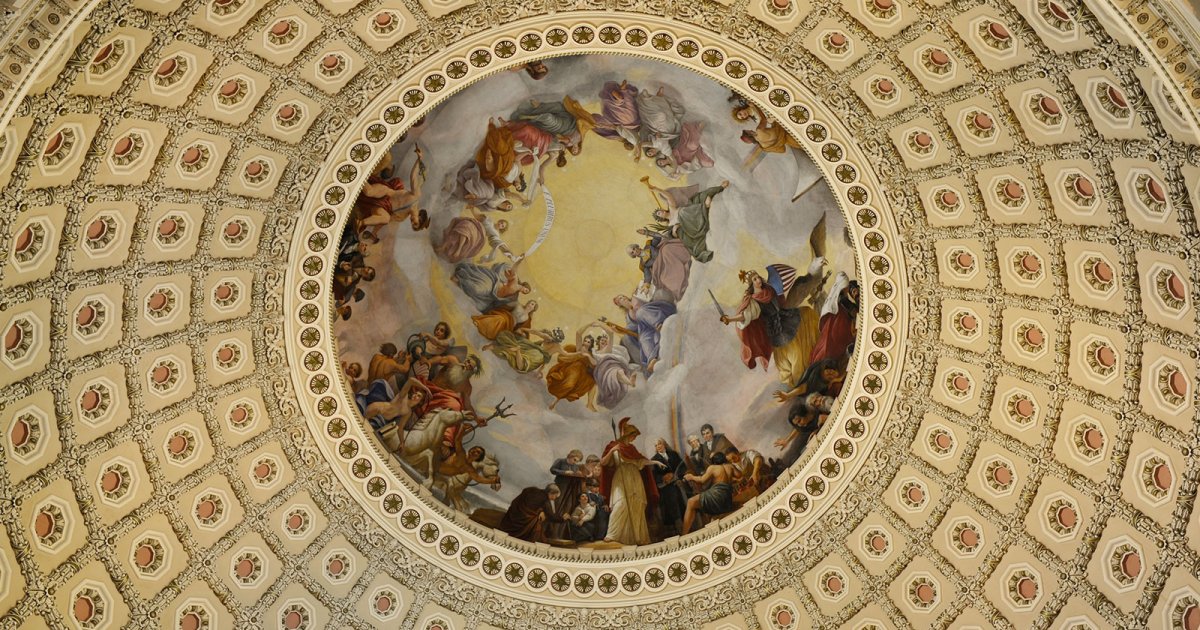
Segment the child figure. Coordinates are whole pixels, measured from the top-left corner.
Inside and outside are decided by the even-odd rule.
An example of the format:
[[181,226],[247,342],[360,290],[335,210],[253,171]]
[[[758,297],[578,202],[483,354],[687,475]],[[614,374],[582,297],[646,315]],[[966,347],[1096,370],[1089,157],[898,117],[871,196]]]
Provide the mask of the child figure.
[[596,515],[597,506],[591,502],[588,493],[582,493],[579,498],[579,504],[572,513],[570,517],[571,538],[577,542],[589,541],[593,539],[593,533],[589,525]]
[[358,362],[348,363],[344,361],[341,363],[347,382],[350,387],[352,393],[357,393],[366,387],[367,383],[362,377],[363,371],[362,365]]
[[600,466],[600,458],[594,454],[587,455],[587,457],[581,469],[581,471],[585,473],[585,478],[594,479],[599,479],[601,473]]
[[583,527],[590,533],[590,540],[600,540],[606,535],[608,527],[608,516],[611,510],[610,506],[606,505],[606,498],[600,494],[599,465],[598,456],[590,455],[588,459],[596,458],[596,475],[585,480],[585,485],[590,504],[596,508],[595,517]]

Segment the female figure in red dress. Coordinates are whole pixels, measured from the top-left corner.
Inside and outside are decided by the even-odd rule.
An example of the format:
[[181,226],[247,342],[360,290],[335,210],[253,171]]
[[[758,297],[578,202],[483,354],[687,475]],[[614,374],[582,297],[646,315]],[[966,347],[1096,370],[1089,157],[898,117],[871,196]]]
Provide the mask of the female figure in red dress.
[[807,305],[789,308],[777,289],[755,271],[743,271],[739,275],[740,280],[747,283],[747,289],[734,315],[721,317],[722,324],[736,323],[738,335],[742,343],[742,361],[751,370],[760,363],[765,371],[771,358],[775,359],[781,381],[792,386],[808,365],[808,358],[816,342],[818,318],[815,311]]

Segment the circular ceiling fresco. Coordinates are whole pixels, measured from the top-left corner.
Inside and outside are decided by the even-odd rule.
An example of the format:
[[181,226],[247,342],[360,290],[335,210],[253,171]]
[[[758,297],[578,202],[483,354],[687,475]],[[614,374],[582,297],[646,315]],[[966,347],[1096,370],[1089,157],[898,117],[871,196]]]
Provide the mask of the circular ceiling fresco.
[[[554,20],[537,20],[538,30],[488,43],[478,37],[458,42],[375,97],[338,141],[307,198],[293,244],[285,307],[299,403],[323,457],[364,511],[413,553],[433,562],[453,561],[465,580],[549,604],[567,596],[585,607],[604,607],[613,596],[651,602],[753,569],[796,541],[851,486],[895,398],[907,316],[897,299],[905,277],[895,227],[876,181],[841,123],[804,89],[737,44],[680,35],[664,24],[564,28]],[[736,385],[740,403],[712,385],[720,378]],[[709,401],[693,421],[687,397]],[[589,267],[559,264],[559,257],[593,259]],[[596,75],[594,82],[572,77],[572,64]],[[865,334],[871,350],[852,352]],[[602,204],[605,222],[588,223]],[[587,170],[606,173],[600,188]]]
[[857,326],[858,286],[845,222],[821,174],[780,124],[729,88],[677,66],[629,57],[582,55],[536,61],[484,79],[450,98],[415,124],[375,165],[343,233],[333,287],[338,355],[358,410],[397,465],[469,518],[523,540],[584,548],[645,544],[688,532],[736,510],[770,488],[825,423],[846,377]]

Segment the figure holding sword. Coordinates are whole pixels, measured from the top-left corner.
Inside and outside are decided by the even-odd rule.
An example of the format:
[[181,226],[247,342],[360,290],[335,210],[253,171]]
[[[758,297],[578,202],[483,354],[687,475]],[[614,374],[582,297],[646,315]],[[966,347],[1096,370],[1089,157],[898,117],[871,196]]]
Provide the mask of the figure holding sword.
[[710,290],[710,294],[723,324],[734,323],[742,345],[741,358],[749,370],[761,365],[765,372],[773,357],[782,383],[792,387],[807,367],[812,350],[818,339],[819,315],[808,302],[825,281],[822,272],[825,258],[817,257],[807,273],[800,276],[792,266],[777,264],[768,266],[766,279],[756,271],[744,270],[739,273],[739,280],[747,285],[739,305],[732,315],[727,313]]

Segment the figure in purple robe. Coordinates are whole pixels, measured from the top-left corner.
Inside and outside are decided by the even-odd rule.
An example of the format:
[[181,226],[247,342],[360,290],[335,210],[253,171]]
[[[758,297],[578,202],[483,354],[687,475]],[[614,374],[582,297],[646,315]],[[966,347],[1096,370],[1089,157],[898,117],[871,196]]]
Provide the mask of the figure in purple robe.
[[631,149],[639,143],[639,132],[641,121],[637,103],[638,88],[622,80],[620,84],[610,81],[605,83],[599,95],[601,102],[601,113],[595,117],[597,135],[608,138],[619,138],[624,142],[627,148]]
[[613,300],[614,304],[621,308],[625,313],[627,326],[623,327],[602,319],[601,322],[614,331],[623,334],[621,345],[629,351],[631,358],[641,363],[646,374],[652,373],[659,359],[661,336],[661,329],[666,320],[677,313],[676,304],[658,300],[646,302],[623,295],[618,295]]

